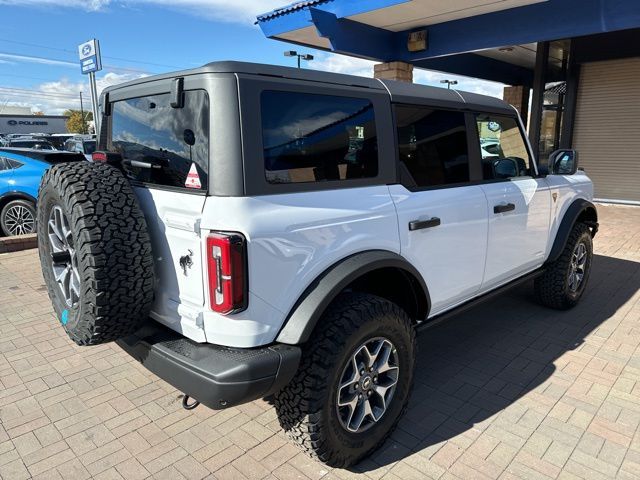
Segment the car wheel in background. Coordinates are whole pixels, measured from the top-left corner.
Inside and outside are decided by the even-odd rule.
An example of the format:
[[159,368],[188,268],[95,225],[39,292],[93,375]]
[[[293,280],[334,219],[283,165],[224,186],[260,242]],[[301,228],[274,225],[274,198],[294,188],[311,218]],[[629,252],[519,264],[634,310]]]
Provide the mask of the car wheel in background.
[[0,227],[4,235],[9,236],[29,234],[36,232],[36,209],[34,204],[27,200],[17,199],[9,202],[3,207],[0,213]]

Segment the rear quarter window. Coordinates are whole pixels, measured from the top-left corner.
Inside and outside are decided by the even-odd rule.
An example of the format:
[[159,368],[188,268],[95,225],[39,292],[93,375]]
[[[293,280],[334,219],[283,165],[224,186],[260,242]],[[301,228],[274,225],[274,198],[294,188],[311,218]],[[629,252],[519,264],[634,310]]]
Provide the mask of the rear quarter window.
[[[124,168],[130,178],[151,185],[202,191],[207,191],[209,167],[209,95],[203,90],[184,91],[184,107],[174,109],[170,104],[170,94],[162,94],[114,102],[112,106],[111,125],[111,137],[108,143],[108,150],[120,153],[125,161]],[[140,164],[148,165],[152,168],[140,167]],[[195,170],[197,177],[192,176]]]
[[267,182],[271,184],[304,183],[357,179],[376,177],[378,173],[378,147],[373,105],[369,99],[283,91],[264,91],[261,96],[262,134],[265,175]]

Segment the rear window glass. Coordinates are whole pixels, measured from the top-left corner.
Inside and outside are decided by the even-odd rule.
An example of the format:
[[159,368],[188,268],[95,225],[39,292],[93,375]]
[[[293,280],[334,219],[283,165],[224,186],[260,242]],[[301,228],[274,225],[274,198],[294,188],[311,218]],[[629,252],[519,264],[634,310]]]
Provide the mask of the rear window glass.
[[207,93],[202,90],[184,91],[184,108],[173,108],[170,104],[170,94],[164,94],[131,99],[115,102],[112,107],[111,128],[111,139],[108,150],[122,154],[125,170],[132,179],[149,184],[206,191],[208,182],[209,134],[209,99]]
[[261,98],[262,132],[266,180],[273,184],[332,181],[376,177],[378,172],[378,153],[376,129],[373,104],[368,99],[279,91],[264,91]]

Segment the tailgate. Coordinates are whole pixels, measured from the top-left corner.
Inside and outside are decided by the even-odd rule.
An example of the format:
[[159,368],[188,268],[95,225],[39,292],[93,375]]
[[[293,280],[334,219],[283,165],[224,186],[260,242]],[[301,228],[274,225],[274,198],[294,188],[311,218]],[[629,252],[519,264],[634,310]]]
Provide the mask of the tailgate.
[[195,341],[204,342],[205,338],[202,322],[202,312],[204,304],[204,276],[199,225],[206,196],[151,188],[135,187],[135,191],[145,216],[149,231],[154,255],[156,280],[154,304],[151,317]]

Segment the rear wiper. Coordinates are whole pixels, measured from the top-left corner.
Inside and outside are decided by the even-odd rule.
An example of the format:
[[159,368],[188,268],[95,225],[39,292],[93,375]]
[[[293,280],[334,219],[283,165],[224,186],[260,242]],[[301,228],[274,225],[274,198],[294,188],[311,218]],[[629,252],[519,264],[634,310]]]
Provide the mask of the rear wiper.
[[135,167],[135,168],[156,169],[161,169],[162,167],[163,166],[157,164],[153,164],[149,162],[143,162],[135,160],[128,160],[124,159],[126,160],[122,160],[122,163],[128,166]]

